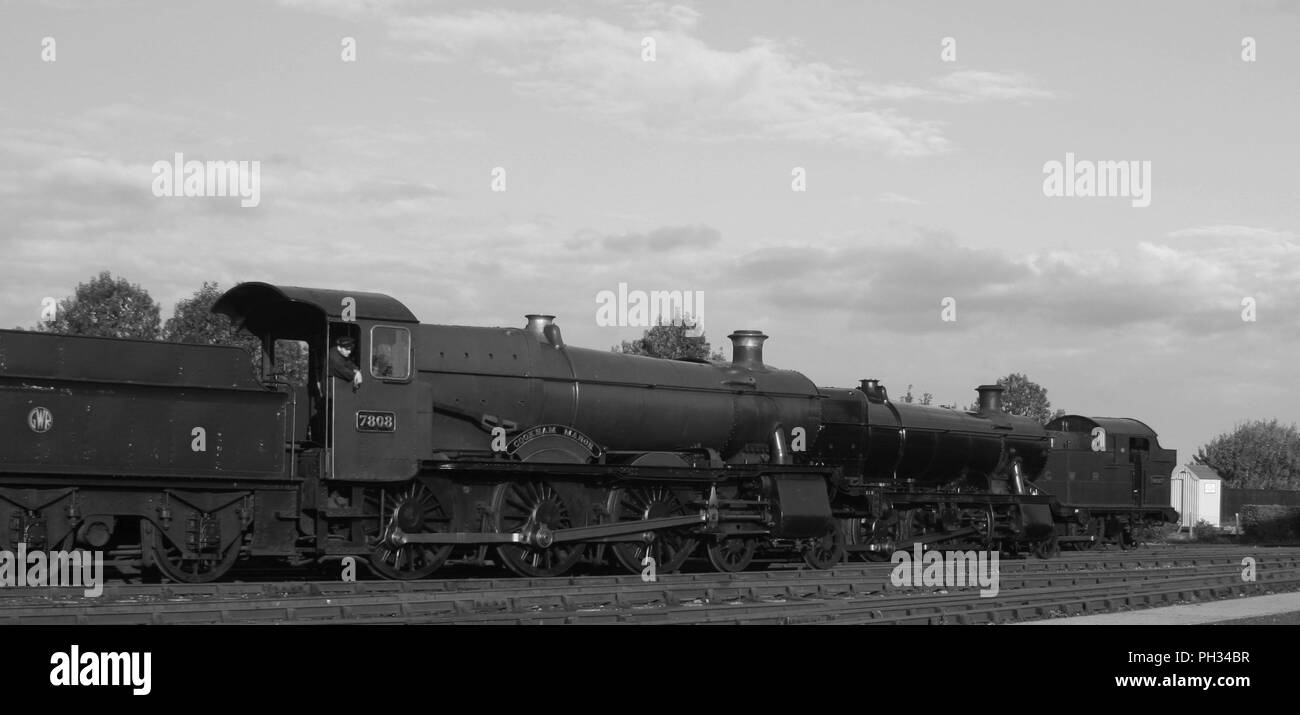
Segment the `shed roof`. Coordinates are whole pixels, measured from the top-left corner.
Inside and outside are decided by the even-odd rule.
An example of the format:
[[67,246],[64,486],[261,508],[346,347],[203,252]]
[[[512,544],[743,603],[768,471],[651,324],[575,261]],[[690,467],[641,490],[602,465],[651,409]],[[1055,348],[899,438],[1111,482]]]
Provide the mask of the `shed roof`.
[[1217,472],[1207,465],[1194,463],[1186,465],[1190,472],[1194,474],[1197,478],[1205,480],[1221,480],[1222,478]]

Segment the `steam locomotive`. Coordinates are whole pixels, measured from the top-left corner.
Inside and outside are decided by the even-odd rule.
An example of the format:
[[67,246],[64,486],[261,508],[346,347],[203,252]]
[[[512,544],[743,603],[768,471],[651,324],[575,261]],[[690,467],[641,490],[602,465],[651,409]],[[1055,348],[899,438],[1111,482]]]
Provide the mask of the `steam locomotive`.
[[[1155,433],[1136,420],[1064,416],[1044,425],[1003,412],[998,385],[980,386],[977,411],[897,403],[875,379],[853,388],[820,388],[802,374],[765,365],[761,331],[736,330],[730,363],[657,359],[568,346],[552,316],[530,314],[522,329],[423,325],[403,304],[384,294],[240,283],[212,307],[261,341],[260,374],[241,349],[0,330],[0,548],[102,549],[122,565],[154,568],[175,581],[202,582],[222,577],[241,557],[273,558],[300,565],[354,557],[385,578],[428,578],[447,562],[496,563],[524,576],[557,576],[582,563],[614,562],[636,573],[652,562],[659,573],[672,572],[698,554],[719,571],[734,572],[771,560],[800,560],[823,569],[851,556],[879,559],[900,548],[984,548],[1049,556],[1065,544],[1083,548],[1108,540],[1128,545],[1143,526],[1174,518],[1167,489],[1176,454],[1160,448]],[[281,340],[307,345],[306,386],[296,386],[275,361]],[[334,345],[345,336],[355,344],[360,384],[339,377]]]

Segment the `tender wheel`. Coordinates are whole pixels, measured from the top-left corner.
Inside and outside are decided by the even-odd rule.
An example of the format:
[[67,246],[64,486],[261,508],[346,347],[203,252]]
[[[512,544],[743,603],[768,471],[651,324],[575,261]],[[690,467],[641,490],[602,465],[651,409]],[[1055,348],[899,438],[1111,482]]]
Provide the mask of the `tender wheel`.
[[757,542],[755,538],[730,537],[716,540],[707,546],[707,555],[710,563],[718,572],[731,573],[743,571],[750,565],[757,549]]
[[829,569],[843,561],[845,556],[845,539],[843,530],[839,528],[833,528],[826,534],[812,543],[802,554],[804,562],[811,567],[817,569]]
[[[613,544],[612,551],[616,560],[630,572],[638,574],[644,570],[642,563],[648,553],[655,561],[655,568],[658,573],[671,573],[678,570],[697,547],[698,542],[685,527],[656,531],[654,540],[648,544],[641,542],[624,542]],[[617,522],[687,515],[689,511],[669,488],[653,487],[614,490],[610,496],[608,509],[613,521]]]
[[433,490],[418,482],[394,492],[381,489],[367,491],[365,496],[367,512],[373,515],[365,520],[366,543],[373,544],[369,559],[372,569],[382,577],[397,580],[410,580],[426,578],[444,564],[454,547],[450,544],[414,544],[394,545],[388,538],[395,528],[409,534],[444,532],[450,531],[451,517],[443,507]]
[[[545,533],[577,526],[573,511],[553,485],[540,481],[501,484],[497,487],[494,497],[494,530],[498,533],[520,533],[538,536],[534,541],[545,541]],[[581,559],[585,550],[585,544],[567,543],[504,545],[497,547],[498,556],[506,567],[517,574],[528,577],[544,577],[557,576],[566,572]]]
[[1033,552],[1036,557],[1040,559],[1050,559],[1060,554],[1060,546],[1056,535],[1052,535],[1050,538],[1036,543],[1033,548]]
[[[20,517],[22,513],[16,506],[12,506],[6,502],[0,499],[0,549],[13,554],[18,542],[24,541],[22,534],[18,534],[18,540],[11,539],[11,530]],[[29,549],[35,548],[29,543]]]
[[196,557],[187,557],[180,548],[175,545],[149,522],[141,521],[141,540],[146,543],[151,552],[154,563],[162,574],[175,581],[187,583],[206,583],[214,581],[227,573],[239,557],[242,537],[238,539],[222,553],[213,552],[201,554]]

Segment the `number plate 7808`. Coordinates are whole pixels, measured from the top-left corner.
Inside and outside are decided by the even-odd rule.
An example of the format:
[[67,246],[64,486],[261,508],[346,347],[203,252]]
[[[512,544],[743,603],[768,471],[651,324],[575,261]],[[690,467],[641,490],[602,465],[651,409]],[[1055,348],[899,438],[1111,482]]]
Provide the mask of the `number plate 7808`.
[[396,424],[395,414],[391,412],[361,410],[356,413],[356,430],[363,432],[394,432]]

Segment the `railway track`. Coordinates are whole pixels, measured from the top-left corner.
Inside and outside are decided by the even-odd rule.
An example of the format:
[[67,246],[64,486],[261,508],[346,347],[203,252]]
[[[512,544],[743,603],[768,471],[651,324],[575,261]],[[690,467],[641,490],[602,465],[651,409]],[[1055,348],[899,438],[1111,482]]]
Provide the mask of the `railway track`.
[[[407,582],[369,581],[347,583],[332,581],[144,585],[108,584],[101,598],[87,600],[78,589],[0,589],[0,624],[419,623],[641,623],[680,624],[703,623],[998,623],[1300,588],[1300,549],[1182,548],[1124,552],[1068,554],[1058,559],[999,561],[998,595],[980,598],[977,588],[895,588],[890,581],[892,563],[846,564],[830,570],[780,569],[735,574],[695,573],[666,575],[650,584],[635,576],[583,576],[563,578],[473,578]],[[1242,581],[1242,557],[1256,558],[1256,581]]]

